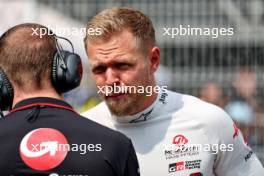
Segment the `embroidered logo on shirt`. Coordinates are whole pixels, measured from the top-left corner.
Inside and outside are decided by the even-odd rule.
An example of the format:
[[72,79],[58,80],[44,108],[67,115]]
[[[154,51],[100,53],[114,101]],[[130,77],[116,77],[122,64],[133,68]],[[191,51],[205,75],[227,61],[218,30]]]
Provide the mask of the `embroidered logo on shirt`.
[[139,117],[135,119],[130,121],[129,123],[136,123],[146,121],[151,117],[149,117],[152,112],[154,108],[152,108],[149,112],[145,113],[142,113]]
[[160,96],[159,101],[163,103],[164,104],[168,103],[166,102],[166,98],[168,95],[168,93],[164,92],[162,92],[161,97]]
[[188,139],[184,136],[180,134],[181,135],[177,135],[173,138],[173,142],[172,143],[178,146],[182,146],[188,143]]

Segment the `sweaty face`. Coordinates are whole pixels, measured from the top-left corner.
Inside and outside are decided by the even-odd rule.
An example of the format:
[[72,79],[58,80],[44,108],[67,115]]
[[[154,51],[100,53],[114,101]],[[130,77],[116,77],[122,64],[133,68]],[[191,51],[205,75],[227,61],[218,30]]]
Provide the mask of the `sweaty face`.
[[[135,37],[133,37],[132,33],[126,30],[124,30],[117,35],[114,35],[107,41],[96,43],[89,43],[87,49],[90,64],[92,73],[92,76],[96,83],[97,87],[114,86],[144,86],[152,85],[153,84],[150,59],[149,60],[147,55],[142,52],[137,45]],[[118,116],[131,115],[136,113],[140,111],[142,107],[146,100],[146,95],[141,93],[122,92],[120,93],[112,93],[108,95],[102,94],[101,95],[106,102],[109,108],[112,113]]]

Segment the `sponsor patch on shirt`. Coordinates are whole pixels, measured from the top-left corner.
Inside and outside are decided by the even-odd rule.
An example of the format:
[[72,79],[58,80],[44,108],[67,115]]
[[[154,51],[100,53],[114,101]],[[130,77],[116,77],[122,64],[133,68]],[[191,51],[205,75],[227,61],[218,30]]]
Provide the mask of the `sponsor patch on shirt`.
[[244,158],[247,163],[248,159],[250,159],[252,157],[253,153],[253,151],[249,151],[249,152]]
[[201,160],[193,160],[189,161],[182,161],[174,163],[169,164],[169,168],[168,171],[169,173],[181,171],[185,170],[200,169],[201,167]]
[[199,153],[199,148],[195,146],[189,145],[187,145],[189,141],[184,135],[180,134],[179,134],[175,136],[172,141],[172,146],[169,147],[165,149],[164,154],[166,158],[166,160],[171,159],[173,159],[183,157],[198,155]]

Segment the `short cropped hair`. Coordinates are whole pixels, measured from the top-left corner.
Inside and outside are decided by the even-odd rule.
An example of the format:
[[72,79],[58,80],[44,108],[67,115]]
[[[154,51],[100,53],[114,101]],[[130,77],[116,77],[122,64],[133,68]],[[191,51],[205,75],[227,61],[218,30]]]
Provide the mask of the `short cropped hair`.
[[87,32],[84,41],[85,43],[85,48],[87,48],[87,42],[106,41],[110,39],[113,35],[117,34],[123,30],[127,29],[132,32],[132,33],[141,46],[142,47],[155,45],[155,31],[152,23],[149,17],[137,10],[129,8],[123,7],[116,7],[108,9],[101,12],[95,16],[91,19],[87,26],[87,31],[91,28],[96,29],[101,29],[101,35],[91,35]]
[[41,28],[43,29],[47,29],[46,27],[39,24],[29,23],[23,23],[15,26],[6,31],[0,38],[0,66],[4,71],[8,77],[11,83],[21,90],[26,91],[41,89],[45,86],[50,83],[52,59],[56,51],[56,40],[55,36],[50,35],[46,34],[41,36],[34,34],[33,30],[38,32]]

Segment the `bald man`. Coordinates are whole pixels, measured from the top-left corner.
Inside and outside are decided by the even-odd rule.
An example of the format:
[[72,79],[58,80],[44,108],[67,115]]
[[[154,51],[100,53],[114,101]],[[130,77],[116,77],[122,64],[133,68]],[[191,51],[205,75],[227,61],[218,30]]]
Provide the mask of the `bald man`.
[[131,141],[126,137],[120,133],[109,129],[87,119],[77,114],[71,106],[63,100],[62,93],[72,89],[78,86],[81,78],[81,64],[79,56],[74,53],[62,50],[55,35],[51,33],[39,36],[40,32],[44,30],[48,31],[47,27],[37,24],[20,24],[10,29],[0,37],[0,104],[1,109],[12,108],[9,114],[0,120],[0,176],[15,175],[54,175],[117,176],[139,176],[137,159]]

